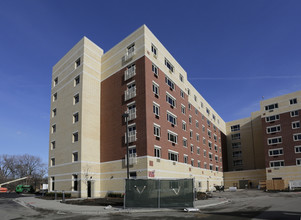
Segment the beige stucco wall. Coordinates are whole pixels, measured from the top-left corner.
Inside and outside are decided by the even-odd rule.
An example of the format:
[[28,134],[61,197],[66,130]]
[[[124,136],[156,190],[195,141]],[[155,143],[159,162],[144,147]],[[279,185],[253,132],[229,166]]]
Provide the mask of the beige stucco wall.
[[248,170],[240,171],[224,172],[224,178],[225,188],[229,188],[230,187],[235,186],[239,187],[239,180],[250,180],[248,181],[252,182],[252,187],[257,187],[259,183],[259,181],[266,180],[266,170],[264,169],[257,169],[255,170]]

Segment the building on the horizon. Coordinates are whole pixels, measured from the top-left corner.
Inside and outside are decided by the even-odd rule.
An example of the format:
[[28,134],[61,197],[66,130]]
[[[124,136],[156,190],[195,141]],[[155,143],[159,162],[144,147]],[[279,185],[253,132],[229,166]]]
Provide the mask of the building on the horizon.
[[125,120],[122,116],[125,112],[129,113],[129,127],[128,131],[130,178],[162,179],[189,178],[195,178],[195,187],[197,191],[204,191],[213,189],[214,185],[223,185],[223,171],[222,146],[226,139],[226,126],[223,120],[208,103],[188,81],[186,72],[147,27],[143,25],[107,52],[103,52],[101,48],[85,37],[81,40],[53,67],[51,97],[51,109],[49,151],[49,190],[70,192],[74,196],[103,197],[109,192],[124,192],[124,186],[126,175],[126,127]]

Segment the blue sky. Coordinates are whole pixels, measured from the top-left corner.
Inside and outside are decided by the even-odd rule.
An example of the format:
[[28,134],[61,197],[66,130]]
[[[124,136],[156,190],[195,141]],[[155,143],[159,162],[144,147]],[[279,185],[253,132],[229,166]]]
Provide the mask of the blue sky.
[[85,35],[106,51],[145,23],[187,72],[189,80],[225,121],[229,121],[249,116],[252,111],[259,110],[259,102],[263,97],[268,98],[299,90],[301,86],[301,1],[285,0],[243,0],[210,0],[206,1],[196,0],[184,1],[154,0],[150,1],[112,0],[108,1],[28,0],[1,0],[0,5],[0,70],[1,82],[0,91],[1,109],[0,120],[1,154],[19,154],[28,153],[41,156],[45,163],[48,159],[48,146],[51,80],[52,66]]

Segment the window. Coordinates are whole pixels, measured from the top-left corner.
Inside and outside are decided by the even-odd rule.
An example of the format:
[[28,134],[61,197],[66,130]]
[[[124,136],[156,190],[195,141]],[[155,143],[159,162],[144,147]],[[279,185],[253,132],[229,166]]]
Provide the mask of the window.
[[187,90],[188,95],[190,95],[190,89],[188,87]]
[[208,163],[204,162],[204,168],[207,169],[207,164]]
[[189,115],[189,122],[191,125],[192,121],[192,117],[193,116]]
[[186,163],[188,163],[188,156],[186,155],[184,155],[184,163],[188,164]]
[[203,136],[203,144],[205,145],[206,144],[206,140]]
[[193,135],[193,131],[191,129],[190,131],[190,139],[192,139]]
[[182,103],[181,105],[181,111],[184,115],[186,112],[186,108]]
[[270,161],[270,167],[279,167],[284,166],[284,161],[282,160],[280,161]]
[[205,127],[206,126],[202,125],[202,131],[205,132]]
[[236,142],[238,143],[232,143],[232,147],[233,149],[238,148],[242,147],[241,146],[241,142]]
[[80,66],[81,64],[81,59],[79,57],[75,62],[75,66],[76,68]]
[[73,143],[78,141],[79,137],[78,132],[74,132],[76,133],[73,133]]
[[204,106],[203,102],[201,102],[201,108],[205,107]]
[[271,110],[278,108],[278,103],[274,103],[276,104],[273,104],[265,106],[265,109],[266,111]]
[[213,128],[215,132],[217,130],[215,125],[213,123]]
[[200,155],[200,147],[197,147],[197,154]]
[[128,54],[133,53],[134,53],[135,49],[135,43],[131,44],[131,45],[127,47],[127,52]]
[[191,166],[194,166],[194,159],[191,159]]
[[233,166],[239,166],[243,165],[242,160],[234,160],[233,162]]
[[157,56],[157,49],[152,43],[151,48],[151,50],[153,54],[153,55]]
[[291,117],[295,117],[299,115],[299,112],[297,110],[295,111],[290,112]]
[[216,117],[213,113],[212,115],[212,118],[215,122],[216,118]]
[[51,166],[55,166],[55,158],[51,158]]
[[161,156],[161,147],[155,145],[154,148],[154,156],[158,158],[162,157]]
[[58,78],[57,76],[54,80],[53,84],[54,88],[58,83]]
[[189,110],[191,110],[191,104],[189,102],[188,105]]
[[174,72],[174,68],[172,64],[165,58],[165,64],[168,69],[172,72]]
[[172,125],[176,125],[177,123],[177,116],[176,116],[170,112],[168,110],[167,112],[167,121],[169,121]]
[[76,76],[78,77],[75,77],[74,82],[74,86],[78,85],[80,82],[80,76]]
[[158,73],[158,67],[156,65],[152,64],[152,71],[156,77],[157,76],[158,76],[159,71]]
[[182,128],[185,132],[187,128],[186,123],[185,121],[182,121]]
[[290,99],[290,105],[297,104],[297,98],[293,98],[295,99]]
[[295,146],[295,153],[301,153],[301,146]]
[[174,90],[175,88],[175,84],[174,83],[170,78],[166,77],[165,76],[165,81],[168,86],[169,86],[171,90]]
[[55,189],[55,177],[51,177],[51,191],[54,191]]
[[292,122],[292,129],[295,129],[300,128],[300,121],[294,121],[296,122]]
[[178,135],[175,133],[168,130],[168,141],[169,141],[175,144],[177,143]]
[[170,107],[175,107],[176,105],[176,99],[168,93],[166,93],[166,99],[167,103],[168,103],[172,106]]
[[233,159],[234,158],[241,157],[242,155],[242,151],[234,151],[232,154]]
[[265,118],[266,122],[272,122],[280,119],[280,116],[278,115],[272,115],[274,116],[270,116]]
[[207,124],[209,128],[211,126],[211,122],[207,119]]
[[179,74],[179,78],[182,83],[184,80],[184,78],[182,74]]
[[173,151],[170,151],[169,149],[168,155],[168,159],[174,161],[178,161],[178,153]]
[[214,137],[215,143],[217,141],[217,137],[215,133],[214,135]]
[[57,112],[57,109],[56,108],[52,110],[52,117],[55,117]]
[[53,96],[53,102],[57,100],[57,93],[54,93]]
[[203,152],[203,156],[206,157],[207,155],[207,153],[205,149]]
[[153,93],[157,96],[159,96],[159,85],[153,81],[152,87]]
[[198,96],[194,95],[194,99],[197,103],[197,97]]
[[[201,163],[198,159],[198,163],[197,161],[198,165],[198,168],[201,168]],[[199,182],[199,187],[201,187],[200,183],[202,182]]]
[[153,103],[153,113],[156,114],[154,115],[159,117],[160,111],[160,105],[156,103]]
[[199,141],[199,135],[200,134],[196,133],[196,139],[198,143]]
[[72,175],[73,183],[73,191],[77,191],[78,189],[78,175],[74,174]]
[[154,124],[154,136],[159,137],[160,137],[160,126],[156,124]]
[[77,162],[78,160],[78,152],[74,152],[72,156],[73,156],[72,159],[73,162]]
[[231,136],[232,140],[239,140],[240,138],[240,133],[236,133],[238,134],[232,134]]
[[218,147],[215,143],[214,148],[214,149],[217,153],[218,150]]
[[52,133],[55,133],[56,131],[56,124],[52,125]]
[[235,125],[231,126],[231,132],[238,131],[240,130],[240,125],[238,124],[239,125]]
[[218,157],[219,156],[215,155],[215,161],[218,162]]
[[181,89],[180,91],[180,95],[183,99],[185,96],[185,95],[183,91]]
[[196,127],[199,128],[199,123],[197,119],[196,122]]
[[190,145],[191,153],[195,152],[194,151],[194,147],[193,144]]
[[212,160],[212,154],[213,153],[209,152],[209,159]]
[[211,138],[211,134],[212,134],[210,130],[208,128],[207,131],[209,138]]
[[297,134],[294,134],[293,137],[294,141],[300,141],[301,139],[301,133]]
[[74,113],[73,116],[73,123],[75,123],[79,121],[79,113],[77,112],[78,113]]
[[183,137],[183,146],[186,147],[187,147],[187,139]]
[[301,158],[297,158],[296,161],[296,165],[300,166],[301,164]]
[[195,109],[195,113],[197,116],[198,112],[197,108],[195,108]]
[[274,156],[283,155],[283,148],[278,148],[280,149],[273,149],[269,150],[269,156]]
[[212,142],[208,141],[208,146],[211,151],[212,148]]
[[212,170],[213,170],[213,165],[211,164],[209,164],[209,169]]
[[57,142],[53,141],[51,143],[51,150],[55,149],[56,145],[56,143]]
[[219,171],[219,167],[217,165],[216,167],[216,171]]
[[279,125],[275,125],[277,126],[271,126],[266,128],[266,130],[267,134],[279,132],[281,131],[281,126]]
[[268,138],[268,145],[270,145],[282,143],[282,137],[276,137],[272,138]]
[[79,102],[79,94],[76,94],[73,99],[73,103],[75,104]]
[[210,111],[207,107],[206,110],[206,111],[208,115],[210,115]]

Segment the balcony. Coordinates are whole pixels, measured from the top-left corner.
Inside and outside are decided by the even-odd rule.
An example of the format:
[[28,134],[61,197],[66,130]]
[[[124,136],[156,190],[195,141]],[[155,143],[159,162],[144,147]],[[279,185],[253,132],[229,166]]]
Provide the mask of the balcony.
[[136,87],[132,87],[132,88],[126,90],[125,93],[125,101],[126,101],[136,96]]
[[[135,153],[133,154],[129,154],[129,165],[132,165],[137,164],[137,154]],[[125,165],[127,165],[127,155],[125,155]]]
[[129,116],[128,117],[128,121],[135,119],[136,119],[136,108],[132,108],[134,109],[131,109],[125,112],[126,114],[127,112]]
[[131,78],[136,75],[136,66],[132,66],[132,67],[126,70],[124,74],[124,79],[125,81]]
[[[137,140],[136,135],[136,131],[130,131],[128,135],[128,143],[131,143]],[[127,142],[126,137],[126,132],[125,135],[125,144],[127,143],[126,140]]]
[[132,48],[128,50],[124,56],[122,57],[122,61],[125,62],[126,62],[132,59],[132,58],[135,54],[136,53],[135,48],[136,47],[132,47]]

